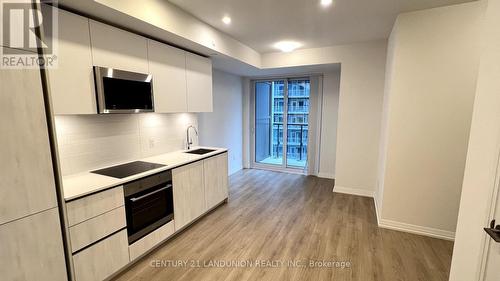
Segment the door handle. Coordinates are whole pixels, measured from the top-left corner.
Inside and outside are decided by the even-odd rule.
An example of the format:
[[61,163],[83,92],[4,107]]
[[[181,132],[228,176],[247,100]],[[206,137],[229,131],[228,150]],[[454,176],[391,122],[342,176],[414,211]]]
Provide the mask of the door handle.
[[494,220],[492,220],[489,228],[484,228],[485,231],[495,242],[500,243],[500,225],[496,225],[495,227],[496,221]]
[[164,187],[151,192],[144,195],[138,197],[130,198],[130,201],[135,202],[141,200],[157,193],[165,190],[172,187],[171,183],[170,185],[169,183],[168,185]]

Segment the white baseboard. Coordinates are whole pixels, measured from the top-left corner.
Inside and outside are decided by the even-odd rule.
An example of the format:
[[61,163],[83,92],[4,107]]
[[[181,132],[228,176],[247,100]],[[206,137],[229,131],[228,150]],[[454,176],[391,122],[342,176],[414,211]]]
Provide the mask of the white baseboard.
[[354,188],[344,187],[336,185],[335,185],[333,189],[333,192],[340,193],[355,195],[359,196],[370,197],[374,197],[374,191],[364,189]]
[[375,209],[375,213],[377,221],[377,224],[380,228],[380,219],[381,221],[380,214],[380,210],[377,202],[377,198],[375,196],[373,197]]
[[242,170],[243,169],[245,169],[243,167],[239,167],[239,168],[232,171],[229,171],[229,176],[230,176]]
[[455,232],[448,231],[427,227],[398,222],[385,219],[379,219],[379,227],[394,230],[432,237],[447,240],[454,241],[455,237]]
[[316,175],[321,178],[331,179],[335,179],[335,175],[334,174],[326,173],[324,173],[320,172]]

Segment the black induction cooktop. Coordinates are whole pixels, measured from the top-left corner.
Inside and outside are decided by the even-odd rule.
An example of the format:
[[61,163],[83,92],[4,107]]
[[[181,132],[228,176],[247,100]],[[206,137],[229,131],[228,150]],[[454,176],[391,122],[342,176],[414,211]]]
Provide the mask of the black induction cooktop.
[[107,168],[93,171],[90,172],[93,173],[108,176],[116,178],[123,178],[144,172],[159,168],[167,166],[165,165],[152,163],[141,161],[132,162]]

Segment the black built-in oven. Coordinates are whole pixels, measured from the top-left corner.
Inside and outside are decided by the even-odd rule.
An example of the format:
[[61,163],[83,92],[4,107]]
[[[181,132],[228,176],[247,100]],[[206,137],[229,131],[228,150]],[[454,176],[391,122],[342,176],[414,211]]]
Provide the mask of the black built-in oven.
[[173,196],[172,175],[170,170],[150,176],[149,176],[133,182],[125,184],[124,187],[126,213],[128,238],[129,245],[143,237],[172,220],[174,216],[173,205]]

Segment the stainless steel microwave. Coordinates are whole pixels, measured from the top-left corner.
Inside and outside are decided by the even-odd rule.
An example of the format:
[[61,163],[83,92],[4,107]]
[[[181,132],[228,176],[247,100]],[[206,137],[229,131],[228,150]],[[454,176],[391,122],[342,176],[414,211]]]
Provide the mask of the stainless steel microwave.
[[153,84],[152,75],[132,72],[109,68],[94,66],[94,76],[95,80],[98,109],[99,114],[120,113],[154,112]]

